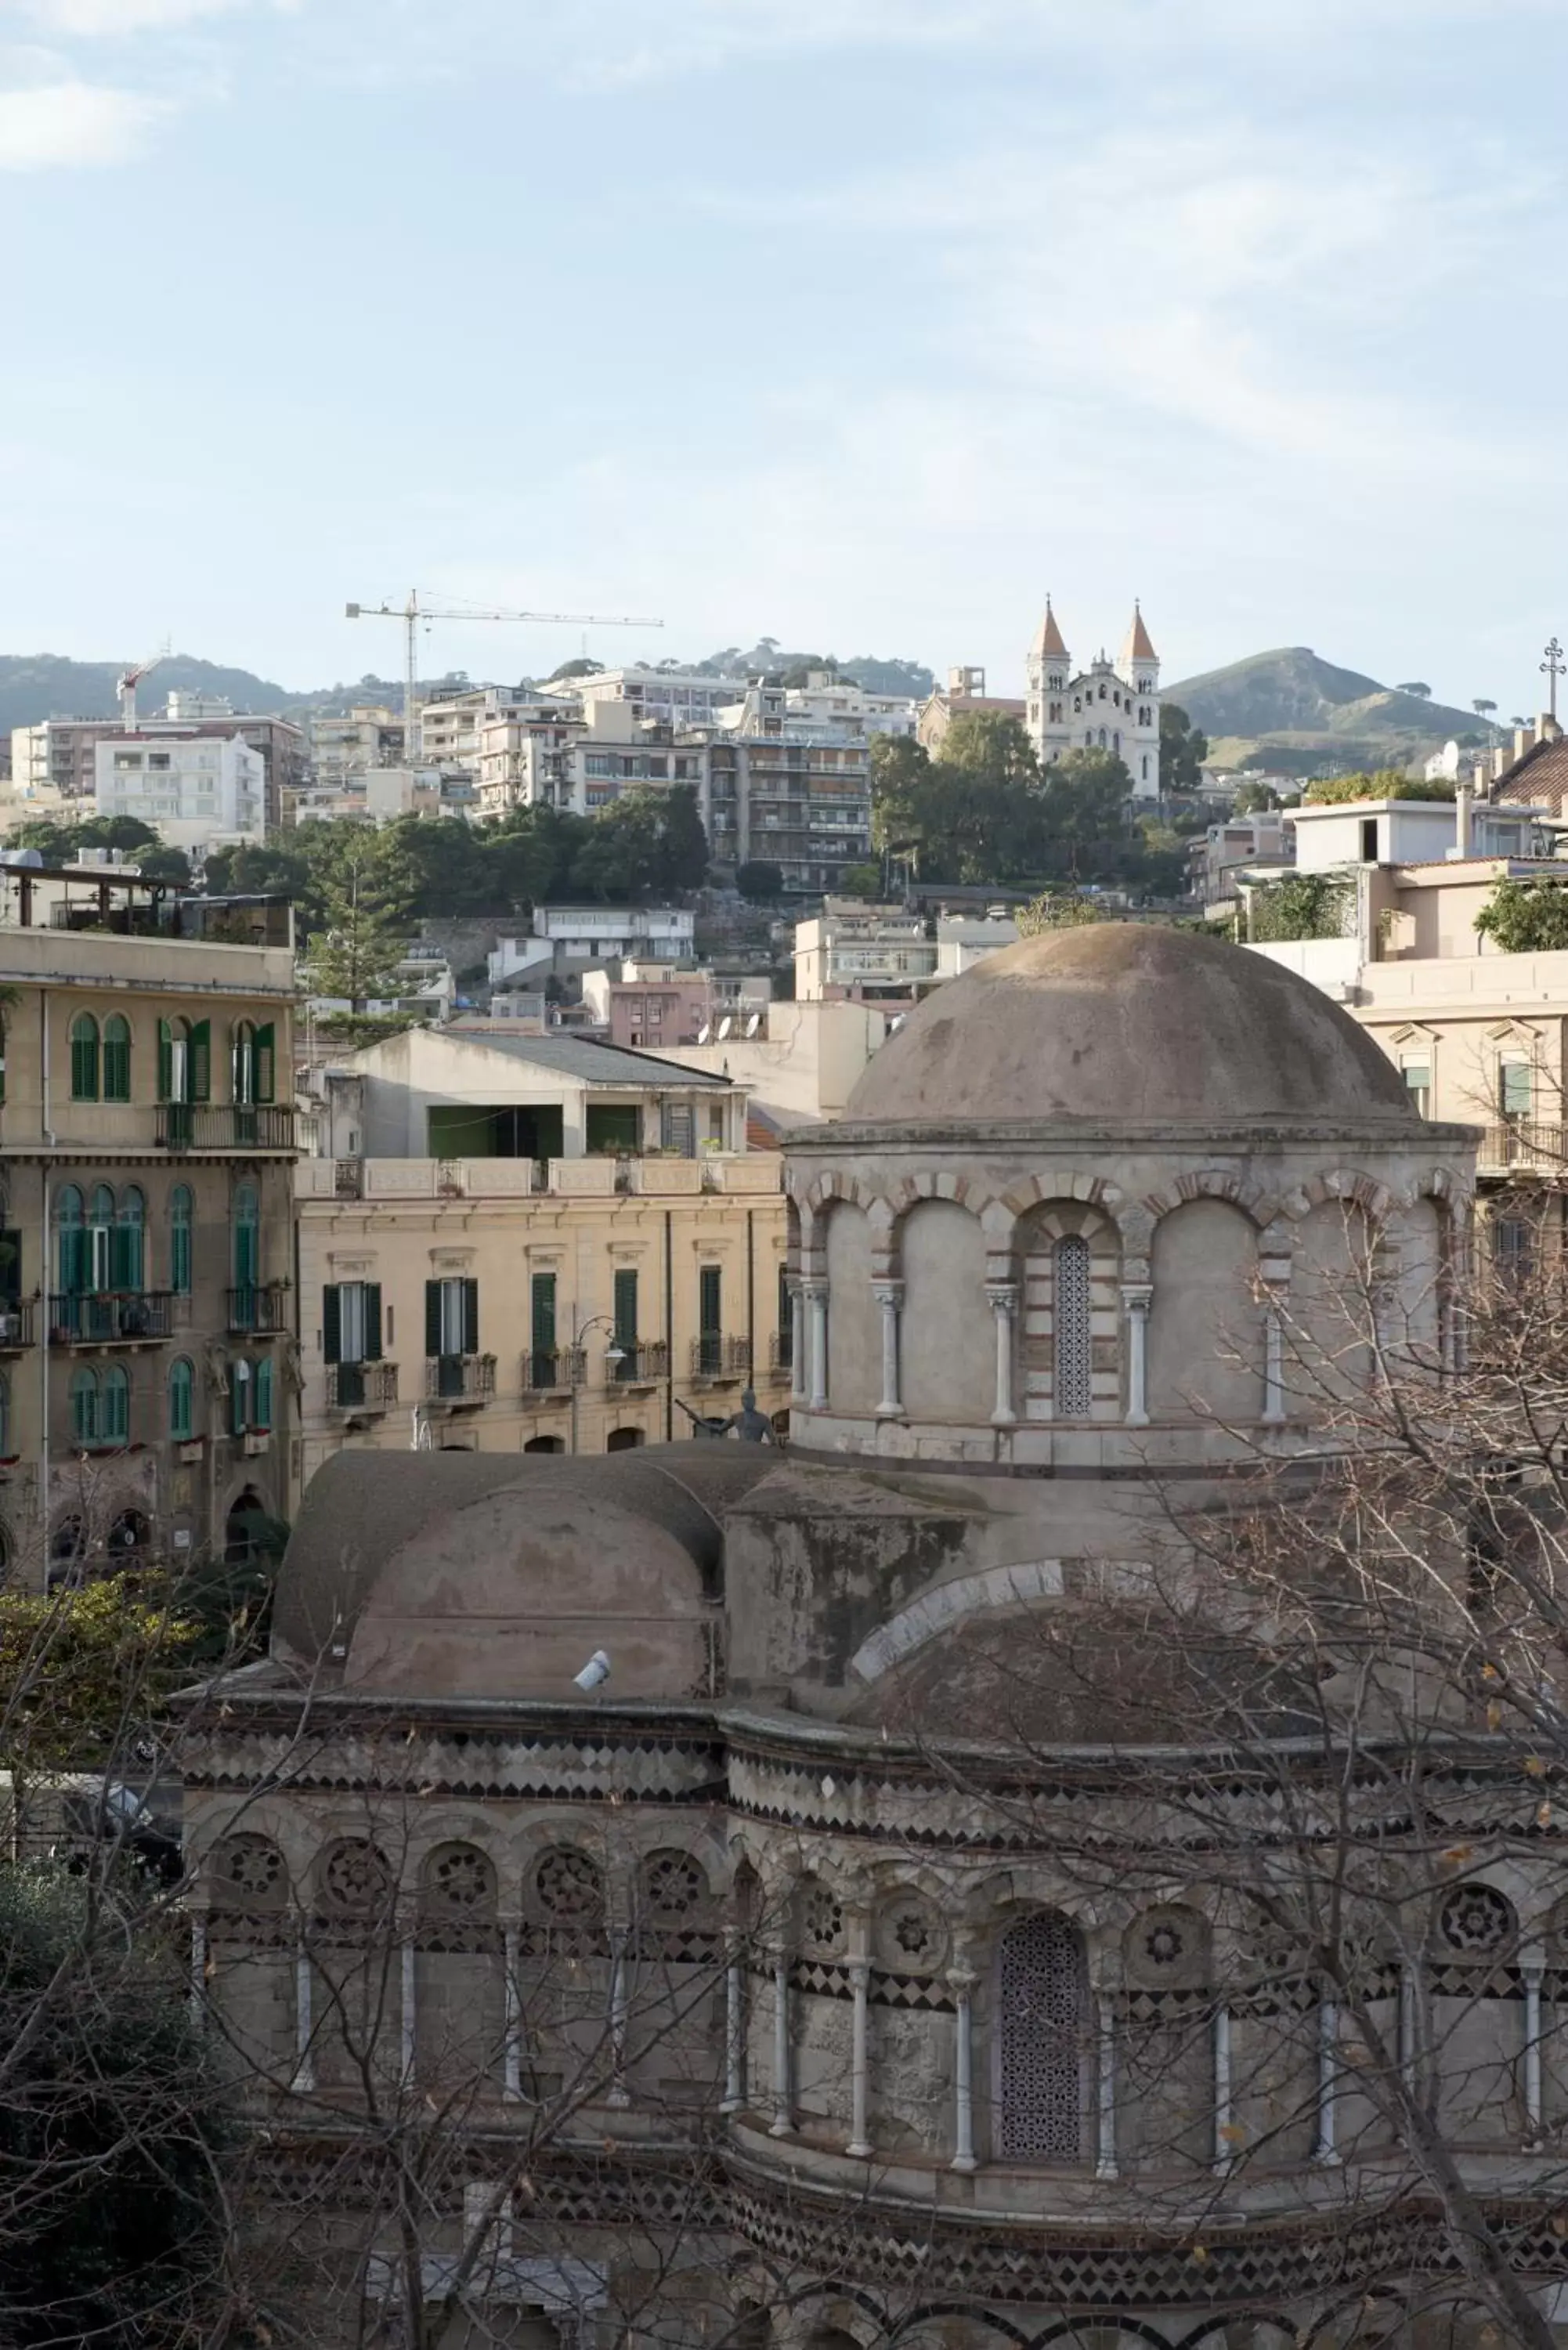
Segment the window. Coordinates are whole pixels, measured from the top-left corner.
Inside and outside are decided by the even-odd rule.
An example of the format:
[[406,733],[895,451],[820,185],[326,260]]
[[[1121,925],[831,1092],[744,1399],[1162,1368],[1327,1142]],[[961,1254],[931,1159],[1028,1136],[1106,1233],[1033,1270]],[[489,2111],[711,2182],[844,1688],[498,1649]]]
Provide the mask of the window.
[[130,1378],[125,1367],[115,1366],[103,1370],[99,1378],[99,1442],[106,1445],[124,1445],[129,1440],[129,1409]]
[[254,1292],[259,1279],[259,1203],[255,1185],[247,1182],[237,1186],[234,1193],[232,1218],[232,1284],[238,1292]]
[[1501,1060],[1499,1073],[1499,1089],[1501,1111],[1505,1119],[1529,1118],[1532,1105],[1532,1071],[1530,1062],[1516,1055]]
[[175,1186],[170,1196],[170,1287],[176,1295],[189,1295],[192,1288],[192,1195],[187,1185]]
[[531,1356],[530,1386],[536,1388],[553,1385],[556,1346],[556,1275],[553,1273],[535,1273],[530,1284],[531,1322],[530,1336]]
[[87,1287],[87,1258],[82,1194],[76,1186],[67,1185],[57,1195],[55,1208],[57,1279],[60,1292],[67,1295],[81,1295]]
[[715,1374],[722,1368],[722,1272],[719,1265],[707,1265],[699,1268],[699,1367],[703,1373]]
[[98,1023],[92,1014],[84,1012],[78,1014],[72,1023],[70,1032],[71,1074],[71,1097],[74,1101],[98,1101],[99,1095],[99,1034]]
[[192,1066],[191,1024],[183,1019],[160,1019],[158,1026],[159,1045],[158,1092],[161,1102],[185,1104],[192,1099]]
[[122,1015],[113,1014],[105,1021],[102,1033],[102,1096],[106,1102],[129,1102],[131,1097],[131,1041],[130,1024]]
[[1085,1991],[1083,1948],[1077,1932],[1064,1917],[1046,1911],[1022,1920],[1003,1934],[998,1955],[998,2013],[997,2093],[1000,2151],[1005,2157],[1073,2162],[1081,2158],[1085,2106]]
[[616,1269],[613,1279],[613,1325],[614,1345],[629,1357],[637,1348],[639,1335],[639,1276],[636,1269]]
[[1066,1235],[1057,1241],[1053,1256],[1053,1395],[1054,1418],[1088,1418],[1091,1407],[1091,1357],[1090,1263],[1088,1243],[1079,1235]]
[[129,1186],[122,1191],[116,1215],[110,1251],[109,1285],[113,1290],[137,1292],[144,1288],[145,1253],[144,1248],[145,1208],[144,1196],[138,1187]]
[[1376,863],[1378,859],[1378,823],[1376,817],[1361,819],[1360,829],[1360,858],[1363,862]]
[[92,1191],[87,1228],[88,1291],[95,1294],[106,1291],[112,1286],[113,1235],[116,1219],[116,1206],[113,1193],[107,1185],[99,1185]]
[[1492,1254],[1495,1272],[1501,1280],[1512,1284],[1521,1284],[1529,1277],[1533,1259],[1533,1238],[1531,1225],[1526,1220],[1517,1217],[1502,1217],[1496,1220],[1491,1228]]
[[194,1370],[190,1359],[181,1357],[171,1366],[169,1377],[168,1396],[169,1434],[172,1441],[190,1441],[193,1436],[194,1405]]
[[1406,1060],[1401,1065],[1402,1074],[1412,1107],[1419,1117],[1426,1118],[1430,1115],[1431,1087],[1431,1066],[1429,1060]]
[[269,1357],[256,1363],[253,1385],[254,1425],[258,1431],[270,1431],[273,1425],[274,1394],[274,1365]]
[[236,1437],[244,1434],[253,1426],[253,1366],[247,1358],[240,1357],[230,1361],[230,1375],[231,1430]]
[[478,1280],[463,1277],[428,1280],[425,1285],[426,1309],[425,1352],[429,1358],[458,1357],[477,1355],[478,1351]]
[[326,1285],[323,1294],[323,1342],[325,1359],[328,1365],[352,1365],[381,1359],[381,1285],[364,1281]]
[[11,1455],[11,1419],[9,1381],[5,1374],[0,1372],[0,1458],[10,1459]]
[[96,1373],[87,1368],[79,1368],[72,1374],[69,1390],[72,1435],[73,1442],[80,1449],[90,1448],[98,1440],[98,1424],[99,1383]]

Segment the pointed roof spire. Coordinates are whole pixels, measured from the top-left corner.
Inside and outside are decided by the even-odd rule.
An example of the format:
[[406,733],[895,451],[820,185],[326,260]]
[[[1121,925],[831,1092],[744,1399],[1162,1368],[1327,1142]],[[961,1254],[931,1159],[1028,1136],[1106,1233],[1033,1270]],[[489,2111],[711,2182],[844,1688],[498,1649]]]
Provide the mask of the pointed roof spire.
[[1157,660],[1158,657],[1141,614],[1141,605],[1135,599],[1135,609],[1122,653],[1123,663]]
[[1051,599],[1048,593],[1044,615],[1038,630],[1033,650],[1037,657],[1067,658],[1067,649],[1054,614]]

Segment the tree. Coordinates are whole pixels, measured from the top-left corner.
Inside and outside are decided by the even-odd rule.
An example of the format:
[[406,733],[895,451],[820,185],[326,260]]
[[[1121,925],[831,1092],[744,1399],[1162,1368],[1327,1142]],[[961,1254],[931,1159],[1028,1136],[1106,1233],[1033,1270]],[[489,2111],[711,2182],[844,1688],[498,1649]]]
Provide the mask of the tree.
[[1396,691],[1422,699],[1429,699],[1432,691],[1431,684],[1419,681],[1400,682]]
[[1474,919],[1473,929],[1502,952],[1552,951],[1568,947],[1568,885],[1546,879],[1523,880],[1503,879],[1495,884],[1488,901]]
[[1306,805],[1342,805],[1374,799],[1428,802],[1452,801],[1455,791],[1454,784],[1440,779],[1430,781],[1407,777],[1402,770],[1391,768],[1372,772],[1362,772],[1310,782],[1303,795]]
[[1043,893],[1015,910],[1014,920],[1021,937],[1032,937],[1058,931],[1094,924],[1109,919],[1106,910],[1095,902],[1075,894]]
[[884,886],[882,869],[874,859],[847,866],[840,872],[837,887],[840,895],[875,901],[881,897]]
[[136,860],[144,879],[164,881],[185,889],[192,885],[192,876],[189,857],[184,850],[175,847],[161,846],[138,853]]
[[1278,793],[1270,785],[1258,781],[1242,784],[1238,789],[1234,805],[1236,814],[1242,815],[1277,810],[1282,805]]
[[1162,796],[1189,795],[1200,789],[1202,766],[1209,754],[1208,736],[1193,726],[1186,711],[1171,702],[1162,702],[1159,713],[1159,786]]
[[408,867],[388,837],[360,833],[358,842],[348,844],[331,878],[321,882],[321,927],[310,940],[308,979],[314,994],[346,997],[352,1012],[363,1011],[369,1000],[399,993],[400,967],[407,950],[410,910],[414,892]]
[[179,1606],[160,1578],[125,1573],[41,1595],[14,1586],[0,1592],[0,1767],[11,1775],[14,1795],[19,1781],[55,1772],[102,1765],[110,1761],[188,1670],[202,1627]]
[[550,674],[545,682],[567,681],[583,677],[602,673],[604,663],[587,657],[576,657],[562,661]]
[[1476,713],[1490,723],[1492,714],[1496,712],[1498,705],[1495,701],[1488,698],[1477,698],[1472,700],[1471,707]]
[[753,859],[740,865],[736,872],[736,887],[742,896],[751,901],[763,903],[775,901],[783,895],[784,877],[781,867],[772,860]]

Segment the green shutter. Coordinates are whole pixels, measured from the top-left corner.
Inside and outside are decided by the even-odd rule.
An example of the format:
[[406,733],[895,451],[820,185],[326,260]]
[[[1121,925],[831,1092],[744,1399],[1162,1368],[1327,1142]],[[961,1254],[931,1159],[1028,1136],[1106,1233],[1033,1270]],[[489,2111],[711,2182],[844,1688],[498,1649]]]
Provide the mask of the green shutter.
[[254,1097],[258,1104],[270,1104],[274,1101],[275,1080],[275,1025],[268,1024],[256,1029],[253,1045]]
[[368,1283],[363,1285],[365,1329],[364,1360],[379,1361],[382,1357],[381,1286],[378,1284]]
[[254,1426],[261,1430],[270,1430],[273,1423],[273,1364],[269,1358],[263,1358],[256,1366],[254,1373]]
[[113,1367],[103,1373],[100,1392],[100,1440],[109,1443],[125,1444],[129,1437],[129,1377],[122,1368]]
[[331,1367],[340,1362],[340,1305],[339,1290],[337,1284],[327,1284],[323,1288],[323,1336],[325,1362]]
[[718,1336],[722,1331],[722,1268],[718,1266],[704,1266],[700,1269],[700,1331],[703,1336]]
[[549,1354],[555,1351],[556,1341],[556,1292],[557,1277],[553,1274],[535,1274],[531,1285],[532,1349],[536,1354]]
[[479,1350],[479,1286],[477,1278],[465,1277],[462,1284],[462,1331],[463,1351],[466,1356],[476,1356]]
[[237,1361],[231,1364],[230,1372],[231,1431],[237,1436],[244,1434],[248,1424],[248,1407],[250,1399],[250,1379],[242,1365]]
[[160,1018],[158,1024],[158,1094],[160,1101],[166,1103],[171,1099],[173,1080],[172,1037],[171,1024],[167,1018]]
[[109,1289],[119,1291],[128,1291],[138,1287],[132,1265],[131,1233],[125,1225],[118,1222],[109,1232]]
[[192,1426],[193,1380],[191,1364],[182,1359],[176,1362],[170,1374],[169,1393],[170,1436],[174,1441],[190,1440]]
[[211,1022],[204,1020],[192,1024],[190,1041],[190,1097],[192,1102],[202,1103],[209,1101],[211,1087]]
[[613,1314],[614,1336],[616,1346],[627,1353],[632,1351],[638,1344],[638,1274],[635,1270],[617,1270],[614,1274],[613,1290],[614,1295]]
[[433,1279],[425,1283],[425,1351],[427,1357],[434,1358],[441,1354],[441,1304],[442,1284]]
[[131,1097],[131,1048],[129,1026],[121,1015],[114,1015],[105,1024],[102,1045],[102,1070],[103,1097],[106,1102],[128,1103]]
[[74,1374],[71,1381],[70,1399],[73,1440],[79,1447],[88,1446],[96,1440],[98,1422],[98,1378],[91,1370],[82,1369]]
[[12,1305],[20,1300],[22,1291],[22,1232],[18,1229],[0,1230],[0,1300]]
[[71,1028],[71,1097],[78,1101],[96,1101],[99,1097],[99,1035],[96,1022],[88,1016],[79,1016]]

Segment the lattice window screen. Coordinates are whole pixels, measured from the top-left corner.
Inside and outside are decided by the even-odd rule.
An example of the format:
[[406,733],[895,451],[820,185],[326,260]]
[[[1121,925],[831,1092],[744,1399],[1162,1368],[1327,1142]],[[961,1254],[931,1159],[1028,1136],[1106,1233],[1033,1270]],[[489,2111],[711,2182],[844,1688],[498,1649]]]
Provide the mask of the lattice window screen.
[[1078,1937],[1067,1919],[1046,1913],[1029,1918],[1009,1930],[1001,1945],[999,1992],[1001,2150],[1003,2156],[1075,2161],[1082,2150],[1085,2014],[1084,1969]]
[[1090,1253],[1085,1239],[1071,1234],[1057,1241],[1054,1254],[1053,1312],[1054,1352],[1054,1409],[1058,1418],[1088,1418],[1091,1409]]

